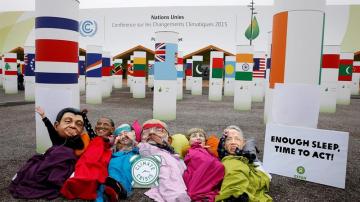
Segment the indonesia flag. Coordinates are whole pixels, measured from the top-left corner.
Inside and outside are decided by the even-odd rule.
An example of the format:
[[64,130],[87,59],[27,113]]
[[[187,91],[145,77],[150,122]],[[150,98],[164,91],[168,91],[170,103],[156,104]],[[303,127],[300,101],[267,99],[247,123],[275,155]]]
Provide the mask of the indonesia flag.
[[[79,35],[78,30],[80,25],[71,12],[64,13],[60,13],[61,9],[60,9],[59,13],[53,12],[48,12],[47,9],[43,9],[37,13],[38,17],[36,17],[35,21],[36,37],[35,35],[36,51],[36,83],[53,84],[74,84],[78,83],[78,39]],[[50,2],[42,1],[41,5],[45,7],[48,6],[53,6]]]
[[266,71],[266,67],[265,58],[254,58],[253,76],[253,78],[265,78]]
[[156,43],[155,46],[155,62],[165,62],[166,56],[166,44],[164,43]]

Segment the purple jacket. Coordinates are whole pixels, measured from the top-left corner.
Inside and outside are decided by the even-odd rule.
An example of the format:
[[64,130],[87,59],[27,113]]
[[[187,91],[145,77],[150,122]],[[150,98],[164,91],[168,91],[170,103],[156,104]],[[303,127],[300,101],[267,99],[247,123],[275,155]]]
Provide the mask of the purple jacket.
[[187,169],[182,176],[187,187],[187,192],[190,197],[192,201],[203,201],[204,199],[208,199],[208,201],[214,201],[216,196],[219,192],[222,180],[224,176],[224,167],[220,161],[216,157],[209,153],[206,149],[202,148],[199,144],[193,144],[184,159]]
[[11,194],[14,198],[35,199],[40,198],[53,199],[57,198],[60,194],[60,189],[65,181],[73,172],[76,161],[76,157],[73,149],[63,146],[53,146],[46,151],[45,154],[39,154],[35,155],[27,161],[25,165],[17,172],[8,188]]

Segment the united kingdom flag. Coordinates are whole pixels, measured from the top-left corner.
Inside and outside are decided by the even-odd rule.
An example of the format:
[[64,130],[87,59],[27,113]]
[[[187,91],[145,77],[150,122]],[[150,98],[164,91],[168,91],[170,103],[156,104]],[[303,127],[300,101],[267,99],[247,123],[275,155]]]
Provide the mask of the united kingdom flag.
[[155,46],[155,62],[165,62],[166,48],[166,47],[165,43],[156,43]]

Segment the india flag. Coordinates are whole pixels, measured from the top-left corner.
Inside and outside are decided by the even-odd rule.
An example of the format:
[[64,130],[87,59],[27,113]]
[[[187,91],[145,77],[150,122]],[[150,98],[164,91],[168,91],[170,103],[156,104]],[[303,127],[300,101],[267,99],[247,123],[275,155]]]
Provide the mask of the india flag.
[[250,81],[252,81],[253,75],[253,60],[252,47],[250,46],[237,46],[236,63],[236,67],[235,80]]

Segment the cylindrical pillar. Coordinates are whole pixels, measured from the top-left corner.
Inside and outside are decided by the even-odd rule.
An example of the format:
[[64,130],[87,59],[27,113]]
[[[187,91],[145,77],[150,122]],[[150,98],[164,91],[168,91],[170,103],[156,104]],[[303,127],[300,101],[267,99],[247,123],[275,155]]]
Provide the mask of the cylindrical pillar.
[[[35,76],[35,106],[41,106],[45,111],[49,119],[54,123],[56,114],[63,108],[69,107],[80,108],[80,99],[78,81],[78,34],[79,25],[78,20],[79,16],[79,2],[75,0],[66,0],[62,1],[50,0],[37,0],[35,3],[35,51],[36,49],[35,58],[36,65]],[[47,130],[39,116],[36,116],[36,136],[37,152],[41,153],[45,151],[51,144]]]
[[183,54],[180,50],[177,55],[177,61],[176,65],[177,73],[177,100],[182,100],[183,98],[183,80],[184,76],[183,59]]
[[234,96],[234,90],[235,76],[236,58],[235,56],[225,56],[225,71],[224,90],[224,96]]
[[79,60],[78,65],[79,71],[78,69],[79,76],[78,80],[79,84],[79,88],[80,92],[85,92],[85,85],[86,87],[85,80],[85,56],[79,56]]
[[359,85],[360,79],[360,61],[354,61],[353,64],[352,81],[351,90],[351,94],[354,95],[359,95],[360,93]]
[[113,78],[113,87],[116,89],[121,89],[122,87],[123,72],[122,68],[122,64],[123,60],[121,59],[115,59],[114,61]]
[[35,101],[35,47],[33,46],[25,46],[24,49],[24,53],[25,71],[24,84],[25,90],[24,95],[25,93],[25,101]]
[[101,104],[102,102],[102,92],[101,88],[102,78],[101,79],[102,75],[101,69],[102,65],[102,48],[101,46],[93,45],[88,45],[87,47],[86,58],[86,103],[91,104]]
[[149,88],[153,88],[154,86],[154,60],[149,60],[148,63],[148,86]]
[[340,45],[325,45],[323,49],[322,63],[321,67],[320,88],[320,112],[329,113],[335,113],[336,111],[337,90],[338,76],[340,61]]
[[324,11],[325,5],[325,0],[309,1],[297,0],[290,1],[284,0],[275,0],[274,4],[276,9],[273,19],[271,63],[270,87],[274,88],[275,83],[297,83],[319,85],[319,79],[320,69],[321,63],[323,34],[324,30],[324,19],[325,15]]
[[4,69],[4,84],[5,94],[16,94],[18,93],[17,72],[17,54],[15,53],[5,53],[4,58],[4,63],[3,61]]
[[210,54],[210,66],[209,87],[209,95],[208,99],[211,101],[221,101],[222,99],[223,76],[224,68],[224,53],[219,51],[211,51]]
[[265,52],[261,51],[258,51],[254,52],[254,58],[253,77],[252,100],[254,102],[263,102],[264,98],[265,90],[265,85],[266,65],[266,56]]
[[177,72],[175,66],[175,56],[178,51],[178,33],[170,31],[160,31],[155,33],[156,37],[155,51],[154,78],[154,87],[153,110],[153,118],[163,120],[176,120],[176,106],[177,84],[176,85]]
[[110,97],[111,93],[112,86],[111,77],[111,68],[112,70],[110,59],[110,52],[106,51],[104,51],[102,55],[102,69],[101,67],[102,79],[101,85],[102,93],[102,97],[105,98]]
[[133,92],[133,98],[145,98],[146,94],[144,93],[146,92],[145,88],[145,84],[146,78],[145,79],[146,71],[145,72],[146,64],[146,52],[142,51],[134,51],[133,64],[133,88],[132,86]]
[[203,56],[192,56],[193,65],[192,66],[192,77],[191,94],[194,95],[202,95],[202,78],[203,72],[202,68],[203,62]]
[[191,92],[192,80],[192,63],[193,63],[192,59],[186,59],[186,66],[185,73],[186,77],[185,80],[186,90],[190,90]]
[[236,64],[235,82],[234,91],[234,110],[242,110],[244,111],[251,110],[251,97],[253,74],[253,47],[248,45],[237,45]]
[[[0,87],[3,87],[3,58],[4,57],[0,58]],[[1,57],[1,53],[0,55]]]
[[349,105],[350,103],[351,93],[352,73],[352,72],[354,53],[350,52],[342,52],[340,55],[340,62],[338,78],[337,93],[337,99],[336,103],[340,105]]

